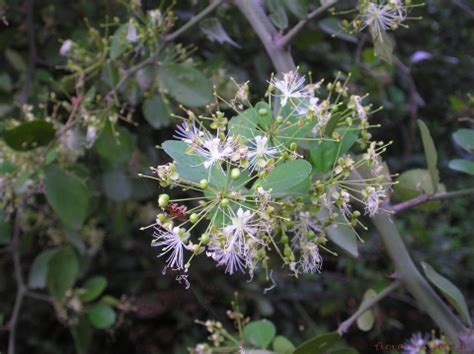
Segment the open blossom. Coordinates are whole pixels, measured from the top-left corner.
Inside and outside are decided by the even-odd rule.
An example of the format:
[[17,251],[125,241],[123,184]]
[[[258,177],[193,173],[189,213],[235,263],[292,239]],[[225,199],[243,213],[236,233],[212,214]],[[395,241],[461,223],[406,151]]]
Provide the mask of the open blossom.
[[59,51],[60,55],[64,56],[68,54],[70,51],[73,45],[73,41],[69,39],[66,39],[61,46]]
[[239,243],[234,241],[226,247],[221,247],[221,245],[215,244],[211,244],[207,253],[208,256],[212,258],[216,262],[218,266],[225,266],[225,272],[231,275],[238,271],[245,272],[245,266],[246,262],[244,258],[244,252],[240,247]]
[[350,100],[349,107],[355,110],[359,119],[366,120],[367,120],[368,116],[366,111],[363,105],[362,104],[362,100],[361,96],[353,95]]
[[191,145],[192,144],[198,144],[203,140],[201,139],[205,136],[204,132],[197,127],[195,121],[191,124],[185,122],[177,126],[176,131],[174,138],[181,140],[186,143]]
[[392,1],[388,4],[383,2],[378,4],[371,1],[367,6],[364,13],[362,15],[363,23],[363,27],[369,27],[374,38],[382,39],[385,31],[396,28],[405,18],[405,11],[400,1]]
[[264,167],[268,159],[273,157],[279,152],[278,148],[274,147],[268,147],[268,137],[259,135],[254,138],[254,140],[250,140],[249,143],[250,145],[248,150],[249,166],[252,171],[259,167]]
[[365,210],[366,214],[372,217],[376,215],[382,202],[386,197],[385,191],[382,187],[376,188],[372,186],[368,186],[366,190],[367,197]]
[[218,164],[231,157],[234,152],[234,148],[235,144],[232,140],[228,140],[222,141],[218,138],[211,138],[202,142],[200,146],[196,147],[196,153],[206,159],[203,164],[206,169],[208,169],[216,164]]
[[186,245],[185,243],[188,239],[190,235],[184,229],[177,227],[156,227],[154,234],[155,239],[151,242],[153,247],[162,247],[160,256],[158,257],[167,256],[166,263],[167,267],[179,270],[184,268],[183,259],[184,249],[186,249]]
[[280,92],[274,96],[280,97],[281,101],[281,106],[285,106],[289,99],[299,99],[312,96],[311,94],[307,89],[305,85],[305,80],[304,76],[299,76],[297,72],[291,71],[283,74],[283,78],[279,80],[273,78],[270,83]]
[[235,216],[231,217],[231,223],[227,225],[224,229],[227,234],[235,236],[236,235],[243,238],[246,234],[252,238],[257,231],[257,223],[252,220],[255,214],[249,210],[243,211],[243,209],[239,208]]

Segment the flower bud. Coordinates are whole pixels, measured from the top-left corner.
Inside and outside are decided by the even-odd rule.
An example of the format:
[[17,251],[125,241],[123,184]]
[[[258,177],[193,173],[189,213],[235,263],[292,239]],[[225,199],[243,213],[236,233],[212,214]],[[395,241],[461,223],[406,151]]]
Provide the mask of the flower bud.
[[208,181],[205,179],[200,180],[200,184],[199,182],[201,188],[203,189],[207,189],[208,185]]
[[168,206],[170,198],[168,194],[161,194],[158,199],[158,203],[161,208],[164,208]]
[[199,217],[198,214],[194,213],[192,213],[189,218],[189,221],[193,224],[194,224],[198,221]]
[[239,169],[237,168],[233,168],[231,171],[231,177],[233,180],[237,180],[240,177],[241,173]]
[[223,198],[220,203],[222,207],[227,208],[230,204],[230,203],[229,199],[225,198]]

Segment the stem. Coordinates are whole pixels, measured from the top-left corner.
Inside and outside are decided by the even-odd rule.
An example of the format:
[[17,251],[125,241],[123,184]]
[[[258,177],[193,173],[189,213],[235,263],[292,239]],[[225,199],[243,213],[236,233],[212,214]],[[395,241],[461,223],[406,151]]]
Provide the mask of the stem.
[[260,39],[266,50],[276,70],[280,73],[296,70],[296,66],[294,62],[290,50],[280,45],[279,41],[281,37],[266,14],[262,6],[258,0],[234,0],[235,3],[246,18]]
[[282,37],[280,39],[279,44],[284,47],[290,44],[293,39],[302,29],[309,21],[313,19],[318,17],[323,14],[337,3],[340,0],[332,0],[326,4],[321,6],[308,14],[304,19],[300,21]]
[[347,332],[347,331],[354,322],[368,310],[379,302],[387,296],[392,292],[397,289],[401,286],[401,282],[397,280],[384,289],[374,297],[370,299],[361,302],[359,309],[349,318],[339,325],[337,332],[341,335]]
[[415,265],[408,252],[394,223],[388,214],[381,212],[373,217],[372,220],[378,231],[387,252],[396,269],[397,275],[406,287],[415,298],[422,309],[426,311],[444,333],[445,333],[452,343],[457,343],[460,335],[466,332],[466,328],[445,303],[441,300],[418,270]]
[[392,206],[391,210],[397,213],[401,212],[419,205],[430,201],[441,200],[445,200],[463,196],[466,196],[474,194],[474,188],[469,188],[471,189],[467,189],[451,192],[440,192],[432,194],[426,193],[414,198],[397,204]]
[[175,40],[179,36],[186,31],[191,28],[207,16],[212,12],[219,6],[227,0],[214,0],[216,1],[211,1],[209,5],[205,9],[195,16],[194,16],[184,25],[172,33],[165,36],[164,39],[167,42]]
[[16,330],[20,312],[26,292],[26,288],[23,277],[21,266],[19,246],[21,213],[21,205],[17,210],[15,219],[11,249],[14,269],[14,275],[17,286],[17,292],[13,309],[8,325],[9,332],[8,349],[8,354],[15,354]]

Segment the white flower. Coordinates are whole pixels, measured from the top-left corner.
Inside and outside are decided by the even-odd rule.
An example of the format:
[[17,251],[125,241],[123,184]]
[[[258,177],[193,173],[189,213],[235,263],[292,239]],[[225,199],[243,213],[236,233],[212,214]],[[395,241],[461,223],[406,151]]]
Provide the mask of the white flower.
[[306,97],[310,97],[311,93],[309,92],[304,84],[305,80],[304,76],[300,76],[295,72],[291,71],[283,74],[283,78],[280,80],[272,79],[270,83],[281,93],[276,95],[276,96],[280,97],[282,107],[286,105],[289,99],[294,98],[300,99]]
[[250,141],[250,146],[248,150],[249,167],[251,171],[258,167],[264,167],[268,159],[274,157],[278,152],[278,148],[274,147],[267,147],[268,141],[268,137],[259,135],[254,138],[255,139]]
[[352,96],[351,97],[351,101],[349,105],[349,107],[355,110],[359,119],[363,120],[367,120],[368,116],[366,111],[363,105],[362,104],[362,99],[360,96],[354,95]]
[[224,161],[225,159],[230,158],[234,151],[234,143],[231,139],[222,141],[218,138],[211,138],[202,142],[200,146],[196,147],[197,154],[207,159],[203,163],[204,167],[207,169],[214,165]]
[[299,261],[298,268],[304,273],[320,273],[322,267],[323,261],[319,251],[319,247],[315,243],[311,242],[303,242],[300,247],[301,257]]
[[416,354],[425,353],[427,346],[428,343],[427,336],[422,334],[418,332],[414,334],[408,342],[404,343],[403,348],[404,349],[403,354]]
[[162,15],[160,10],[158,9],[154,9],[156,10],[152,10],[148,11],[148,14],[150,18],[153,25],[156,25],[160,23],[162,18]]
[[245,272],[245,260],[243,251],[239,247],[237,243],[232,243],[227,248],[223,248],[215,244],[211,244],[208,249],[207,255],[217,262],[217,266],[225,266],[225,272],[232,275],[232,274],[238,271]]
[[92,146],[95,141],[97,137],[97,130],[96,128],[92,126],[88,126],[87,128],[86,137],[86,147],[89,148]]
[[247,210],[244,212],[242,208],[239,208],[236,215],[231,218],[231,223],[224,227],[224,231],[226,234],[236,236],[241,239],[246,235],[253,237],[257,231],[257,223],[252,221],[255,214],[249,210]]
[[152,241],[152,247],[163,247],[159,256],[160,257],[167,255],[168,257],[166,260],[167,267],[178,270],[183,269],[183,252],[186,247],[185,242],[190,236],[188,232],[184,229],[177,227],[172,228],[171,225],[169,228],[157,227],[154,233],[155,240]]
[[175,135],[173,137],[182,141],[188,144],[198,144],[201,142],[201,138],[206,134],[196,126],[195,121],[193,121],[192,125],[187,122],[185,122],[177,126]]
[[60,55],[65,56],[71,50],[73,43],[73,41],[69,39],[66,39],[61,46],[59,51]]
[[127,27],[128,28],[127,32],[127,36],[126,38],[129,43],[133,43],[137,42],[138,38],[137,30],[132,20],[130,20]]
[[370,216],[371,217],[372,217],[376,215],[379,209],[381,202],[386,198],[385,191],[382,186],[377,189],[374,187],[370,186],[366,188],[367,201],[366,199],[366,201],[365,214]]
[[403,6],[396,1],[392,1],[389,5],[382,3],[379,4],[370,2],[362,15],[363,23],[363,28],[368,26],[370,29],[373,37],[382,40],[384,32],[390,29],[395,29],[405,18]]

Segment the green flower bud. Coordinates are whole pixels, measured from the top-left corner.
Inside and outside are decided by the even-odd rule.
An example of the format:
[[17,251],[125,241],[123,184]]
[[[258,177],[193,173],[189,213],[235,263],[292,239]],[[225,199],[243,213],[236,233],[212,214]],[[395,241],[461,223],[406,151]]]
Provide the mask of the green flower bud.
[[220,203],[222,207],[227,208],[230,204],[230,203],[229,199],[225,198],[223,198]]
[[158,199],[158,203],[161,208],[164,208],[168,206],[170,198],[168,194],[161,194]]
[[264,116],[268,114],[268,110],[264,108],[260,108],[262,109],[259,109],[258,113],[260,116]]
[[201,188],[203,189],[207,189],[209,183],[208,182],[206,179],[204,179],[200,180],[200,184],[199,182]]
[[280,243],[281,242],[285,244],[287,244],[289,241],[289,239],[287,235],[285,234],[283,234],[280,239]]
[[163,223],[167,220],[167,216],[163,213],[161,213],[157,215],[157,219],[162,223]]
[[283,253],[285,257],[290,257],[292,255],[292,251],[290,247],[287,245],[286,244],[283,252]]
[[198,221],[199,217],[198,214],[194,213],[192,213],[189,218],[190,222],[193,224],[194,224]]
[[296,146],[298,145],[294,142],[290,144],[290,150],[292,151],[296,151],[298,146]]
[[276,117],[276,121],[278,125],[279,123],[279,125],[283,123],[284,119],[281,115],[280,115]]
[[231,171],[231,177],[233,180],[237,180],[240,177],[241,173],[239,169],[237,168],[233,168]]
[[209,235],[207,233],[203,233],[200,238],[200,242],[204,245],[207,245],[209,242]]

